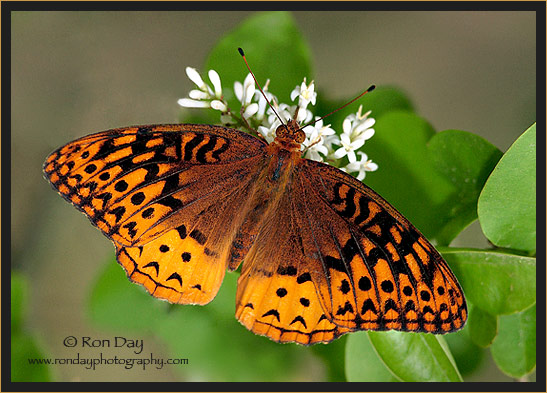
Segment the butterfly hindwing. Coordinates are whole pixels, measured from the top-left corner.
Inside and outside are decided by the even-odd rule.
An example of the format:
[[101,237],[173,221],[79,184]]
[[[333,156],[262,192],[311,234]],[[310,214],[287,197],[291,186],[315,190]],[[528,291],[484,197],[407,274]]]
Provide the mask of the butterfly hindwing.
[[[417,331],[439,333],[446,333],[460,329],[466,321],[467,311],[463,293],[456,279],[438,252],[407,220],[379,195],[351,176],[333,167],[313,161],[302,160],[298,171],[302,189],[305,194],[307,216],[311,219],[309,229],[318,240],[318,252],[327,271],[328,285],[319,282],[318,289],[325,309],[329,311],[333,322],[339,326],[356,329]],[[316,217],[330,217],[321,221]]]
[[320,265],[311,255],[307,256],[304,247],[311,250],[312,244],[303,245],[304,239],[300,237],[302,224],[295,212],[296,205],[294,189],[289,185],[279,202],[262,211],[263,219],[251,237],[255,239],[246,255],[238,283],[236,301],[236,317],[245,326],[256,334],[267,336],[271,339],[280,342],[297,342],[305,345],[320,342],[328,342],[352,329],[334,324],[325,313],[313,279],[321,276]]

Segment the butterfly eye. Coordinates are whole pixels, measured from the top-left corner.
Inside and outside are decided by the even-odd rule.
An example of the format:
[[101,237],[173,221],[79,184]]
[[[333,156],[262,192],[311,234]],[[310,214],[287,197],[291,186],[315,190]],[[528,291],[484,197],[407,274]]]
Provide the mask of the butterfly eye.
[[299,130],[296,135],[295,138],[295,142],[299,143],[303,143],[304,142],[306,137],[304,131],[300,130]]
[[276,130],[276,136],[282,138],[287,136],[287,127],[284,125],[280,125]]

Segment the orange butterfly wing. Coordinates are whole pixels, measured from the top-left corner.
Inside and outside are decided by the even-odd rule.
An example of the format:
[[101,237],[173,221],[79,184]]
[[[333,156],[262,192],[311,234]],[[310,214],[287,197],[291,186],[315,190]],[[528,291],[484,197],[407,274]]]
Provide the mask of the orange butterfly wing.
[[[344,333],[360,329],[417,331],[444,333],[460,329],[465,322],[467,312],[463,294],[455,278],[436,250],[405,218],[373,191],[349,175],[333,167],[312,161],[290,158],[290,170],[277,171],[288,162],[263,142],[240,131],[212,126],[183,124],[124,128],[92,135],[67,144],[49,156],[43,167],[47,178],[63,197],[80,209],[115,244],[118,260],[131,280],[140,283],[153,295],[176,303],[206,304],[215,297],[227,268],[234,270],[243,262],[236,298],[236,316],[248,329],[277,341],[307,344],[330,341]],[[272,181],[271,174],[285,176]]]
[[297,342],[303,344],[319,342],[327,342],[344,333],[353,330],[333,323],[325,312],[316,290],[316,283],[325,273],[319,261],[313,258],[313,247],[309,244],[304,245],[303,233],[304,225],[297,211],[300,198],[295,199],[299,192],[294,183],[289,183],[284,191],[279,193],[280,199],[260,212],[263,220],[252,230],[246,230],[247,239],[254,239],[244,260],[242,270],[238,282],[236,300],[236,317],[245,326],[256,334],[264,335],[278,342]]
[[252,331],[282,342],[295,341],[305,344],[330,341],[341,334],[356,330],[394,330],[445,333],[460,329],[468,316],[463,293],[456,279],[438,252],[408,221],[380,196],[351,176],[331,166],[308,160],[300,160],[279,206],[268,213],[244,264],[238,286],[236,317]]
[[118,261],[124,268],[130,279],[143,285],[152,295],[177,303],[206,304],[214,298],[223,279],[233,234],[240,224],[240,211],[246,199],[242,197],[253,183],[253,170],[261,158],[265,143],[245,133],[221,127],[185,124],[133,127],[111,130],[81,138],[62,147],[49,156],[44,165],[44,171],[48,179],[61,195],[89,217],[92,223],[115,243]]

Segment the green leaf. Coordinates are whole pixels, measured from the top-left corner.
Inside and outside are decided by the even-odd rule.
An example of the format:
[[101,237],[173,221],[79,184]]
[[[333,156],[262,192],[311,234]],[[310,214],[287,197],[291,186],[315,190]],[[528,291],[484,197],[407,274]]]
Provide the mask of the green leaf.
[[406,217],[428,238],[433,239],[442,229],[448,218],[448,212],[444,206],[456,189],[444,176],[437,171],[428,154],[427,143],[435,134],[434,128],[422,118],[412,113],[405,111],[387,112],[376,120],[375,128],[376,132],[373,138],[367,141],[363,149],[371,160],[379,164],[379,169],[375,172],[368,174],[364,182],[385,198],[389,202],[393,205]]
[[428,149],[434,165],[455,187],[455,190],[447,201],[445,210],[448,213],[442,229],[437,238],[441,244],[448,244],[467,226],[477,218],[477,203],[479,195],[488,177],[501,157],[502,152],[483,138],[468,132],[456,130],[446,130],[433,136],[428,144]]
[[[334,113],[325,119],[325,124],[332,124],[334,129],[341,133],[343,120],[349,115],[356,112],[361,104],[363,107],[362,114],[371,111],[371,116],[376,119],[389,112],[396,111],[404,111],[413,112],[413,106],[407,95],[401,90],[395,87],[385,86],[380,86],[357,101]],[[339,108],[361,93],[357,91],[355,94],[344,99],[334,100],[329,100],[326,94],[319,90],[317,97],[317,101],[313,111],[317,116],[323,116]],[[321,83],[317,80],[319,88]]]
[[511,248],[535,253],[536,246],[536,128],[535,123],[517,139],[501,159],[486,183],[481,193],[478,204],[478,215],[483,232],[492,243],[499,247]]
[[[312,78],[311,52],[298,28],[292,15],[288,12],[275,11],[254,14],[235,29],[221,39],[211,52],[202,71],[203,76],[210,68],[216,70],[220,75],[223,85],[232,89],[236,79],[242,83],[248,72],[242,59],[237,50],[240,46],[244,50],[247,60],[262,87],[268,78],[272,81],[268,90],[278,97],[281,102],[289,102],[289,94],[306,76],[310,82]],[[240,109],[233,96],[226,94],[230,107]]]
[[536,362],[536,306],[534,305],[528,309],[519,313],[499,317],[499,333],[491,347],[491,352],[495,362],[504,373],[515,378],[519,378],[531,372],[535,368]]
[[359,105],[363,105],[363,113],[371,110],[371,116],[375,118],[379,117],[386,113],[393,111],[407,111],[411,112],[415,110],[409,98],[400,88],[389,86],[379,86],[372,92],[368,93],[356,103]]
[[338,339],[325,345],[314,345],[310,347],[311,351],[318,357],[322,359],[326,367],[327,381],[330,382],[346,382],[346,372],[345,361],[341,360],[345,358],[347,339],[352,335],[344,335]]
[[376,332],[370,331],[369,335],[372,345],[387,368],[399,379],[406,382],[423,382],[427,381],[454,382],[463,381],[459,371],[443,337],[430,334],[416,333],[408,333],[396,331]]
[[89,315],[93,321],[100,326],[123,331],[148,332],[158,319],[167,309],[170,304],[158,300],[149,295],[143,287],[130,282],[121,266],[112,261],[106,265],[93,288],[88,306]]
[[155,332],[168,346],[170,356],[174,358],[185,357],[189,358],[189,365],[174,369],[186,379],[191,380],[226,381],[282,381],[293,380],[302,373],[302,369],[312,360],[309,348],[291,344],[280,345],[264,337],[254,335],[242,326],[234,317],[235,301],[238,273],[227,273],[219,293],[211,303],[205,307],[187,306],[178,306],[158,321]]
[[18,272],[13,271],[11,275],[11,380],[14,382],[48,382],[52,380],[51,376],[50,367],[45,364],[30,364],[28,359],[41,359],[45,358],[40,346],[33,335],[26,332],[24,328],[25,324],[26,312],[29,293],[28,281],[24,275]]
[[280,345],[264,337],[257,336],[243,327],[234,317],[237,280],[239,275],[235,273],[227,273],[219,292],[213,301],[204,307],[185,305],[172,305],[152,297],[141,287],[130,282],[121,268],[114,263],[109,263],[97,282],[92,294],[89,308],[91,317],[95,323],[102,327],[123,332],[133,331],[152,335],[164,342],[170,358],[187,358],[190,364],[183,366],[172,366],[173,370],[186,380],[229,381],[278,381],[294,379],[304,373],[303,369],[314,360],[309,348],[290,344]]
[[484,362],[486,350],[477,346],[471,339],[469,333],[469,324],[466,324],[462,330],[453,333],[447,334],[444,337],[456,362],[459,371],[464,378],[473,374],[479,371]]
[[484,348],[489,346],[493,341],[497,334],[497,317],[490,314],[477,307],[471,307],[469,313],[468,325],[470,330],[469,333],[473,342],[477,345]]
[[443,248],[439,250],[457,277],[464,291],[466,297],[476,306],[493,315],[509,314],[521,311],[529,307],[536,301],[536,258],[522,256],[495,251],[449,248]]
[[24,318],[28,295],[28,284],[24,276],[19,273],[14,271],[11,275],[11,328],[12,334],[20,331],[23,325]]
[[16,382],[48,382],[52,380],[50,367],[46,364],[30,364],[28,360],[41,359],[46,358],[42,352],[35,338],[31,335],[21,332],[11,334],[11,381]]
[[346,377],[348,382],[397,382],[401,380],[393,375],[381,360],[372,345],[369,338],[368,332],[363,331],[352,333],[347,339],[345,359],[346,367]]

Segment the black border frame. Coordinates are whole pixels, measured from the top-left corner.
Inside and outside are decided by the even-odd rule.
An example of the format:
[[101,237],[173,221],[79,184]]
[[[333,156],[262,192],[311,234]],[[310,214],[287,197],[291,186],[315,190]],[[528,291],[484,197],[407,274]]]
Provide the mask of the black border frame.
[[542,391],[546,390],[545,334],[545,299],[546,255],[545,245],[546,233],[545,220],[546,182],[545,154],[546,140],[546,109],[545,73],[537,73],[536,107],[537,121],[537,144],[542,164],[536,168],[537,184],[538,218],[537,227],[538,239],[536,281],[540,278],[538,289],[537,305],[538,315],[536,331],[540,333],[537,337],[537,381],[529,383],[507,382],[450,384],[436,383],[407,383],[403,384],[318,382],[310,383],[294,382],[261,383],[193,382],[159,384],[155,382],[143,383],[89,382],[72,383],[62,382],[37,383],[25,382],[11,382],[11,285],[10,281],[11,271],[11,28],[11,12],[16,11],[167,11],[174,10],[197,11],[215,10],[219,11],[242,10],[258,11],[269,10],[298,10],[307,9],[319,11],[337,10],[460,11],[536,11],[536,70],[546,70],[545,34],[546,3],[537,1],[520,1],[494,2],[484,1],[444,2],[412,1],[334,2],[237,2],[209,1],[197,2],[145,1],[141,2],[41,1],[3,1],[1,5],[1,94],[2,100],[1,115],[1,184],[2,188],[1,209],[2,251],[1,282],[2,286],[1,309],[2,322],[1,333],[2,350],[1,355],[2,365],[0,390],[5,391],[188,391],[380,391],[390,390],[411,391]]

